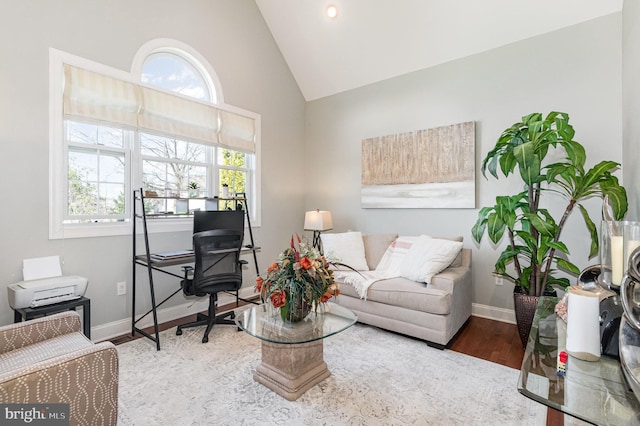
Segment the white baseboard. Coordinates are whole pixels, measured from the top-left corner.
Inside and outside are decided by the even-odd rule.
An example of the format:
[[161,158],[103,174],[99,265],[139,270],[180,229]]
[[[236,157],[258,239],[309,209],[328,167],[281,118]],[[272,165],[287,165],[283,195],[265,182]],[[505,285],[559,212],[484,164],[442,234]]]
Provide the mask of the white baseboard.
[[[195,302],[191,302],[167,308],[157,309],[158,320],[159,324],[207,310],[208,301],[205,297]],[[131,333],[131,317],[119,320],[91,328],[92,341],[102,341]],[[508,323],[515,324],[515,312],[512,310],[500,308],[479,304],[472,304],[472,315],[475,316]],[[221,293],[219,295],[218,304],[224,305],[235,301],[235,296],[231,294]],[[250,298],[256,294],[253,287],[240,289],[239,296],[242,298]],[[137,324],[138,328],[145,328],[153,325],[151,314]]]
[[516,324],[515,311],[507,309],[494,307],[488,305],[476,304],[472,304],[472,315],[475,316],[494,320],[514,324]]
[[[202,298],[195,301],[167,308],[161,308],[157,310],[158,322],[160,324],[208,310],[208,298]],[[123,319],[100,325],[91,328],[91,332],[92,340],[96,342],[108,340],[113,338],[131,333],[131,318],[129,317]],[[218,304],[223,305],[235,302],[235,295],[226,293],[219,293],[218,298]],[[239,297],[247,299],[257,295],[253,287],[248,288],[241,288],[239,292]],[[137,324],[137,328],[145,328],[153,325],[152,313],[150,314]]]

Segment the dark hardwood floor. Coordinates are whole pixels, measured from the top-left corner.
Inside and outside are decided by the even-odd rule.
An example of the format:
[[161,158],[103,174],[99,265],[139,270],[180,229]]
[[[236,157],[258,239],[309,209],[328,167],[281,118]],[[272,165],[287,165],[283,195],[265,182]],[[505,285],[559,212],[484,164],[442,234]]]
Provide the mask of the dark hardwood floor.
[[[466,325],[450,346],[450,350],[476,357],[515,369],[520,369],[524,353],[516,325],[478,317],[472,316]],[[548,409],[547,418],[547,426],[562,426],[564,422],[562,413],[552,409]],[[176,326],[180,324],[195,320],[195,315],[171,321],[160,325],[158,329],[162,331]],[[133,336],[129,334],[110,340],[117,345],[141,337],[140,335]],[[235,308],[235,303],[219,307],[219,312]],[[152,334],[154,330],[150,327],[144,330]],[[246,303],[240,302],[240,306]]]

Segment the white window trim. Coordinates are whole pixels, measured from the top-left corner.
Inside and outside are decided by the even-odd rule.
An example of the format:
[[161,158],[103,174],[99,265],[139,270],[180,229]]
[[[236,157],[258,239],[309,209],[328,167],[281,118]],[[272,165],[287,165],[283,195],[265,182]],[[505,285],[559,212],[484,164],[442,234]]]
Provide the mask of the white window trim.
[[[66,196],[59,196],[59,191],[66,188],[66,164],[64,144],[62,98],[63,100],[63,64],[68,64],[139,84],[140,70],[135,74],[120,70],[52,48],[49,51],[49,239],[56,239],[129,235],[132,230],[132,224],[130,219],[123,222],[101,223],[64,224],[64,212],[66,208]],[[253,228],[261,226],[260,166],[261,162],[261,116],[256,113],[223,103],[222,91],[216,75],[211,68],[202,75],[209,75],[217,96],[219,108],[245,115],[254,119],[256,127],[255,141],[254,168],[247,190],[251,197],[248,201],[252,216],[251,223]],[[182,218],[168,221],[164,220],[158,221],[148,220],[148,232],[169,232],[190,231],[192,227],[192,219]],[[179,44],[178,48],[183,49],[195,57],[195,63],[200,63],[206,67],[210,67],[206,61],[192,49],[174,40],[158,39],[145,44],[140,50],[155,46],[156,50],[160,42]],[[129,174],[131,192],[139,187],[141,182],[134,172]],[[137,66],[142,66],[144,56],[139,53],[134,61],[133,70]],[[134,150],[130,161],[139,161]],[[138,226],[140,233],[142,227]]]

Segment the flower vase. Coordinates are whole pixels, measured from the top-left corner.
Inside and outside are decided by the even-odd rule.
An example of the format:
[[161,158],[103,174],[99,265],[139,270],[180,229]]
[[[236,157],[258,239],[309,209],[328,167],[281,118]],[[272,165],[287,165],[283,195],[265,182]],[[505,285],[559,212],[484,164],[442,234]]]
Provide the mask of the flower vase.
[[287,301],[286,305],[280,308],[281,318],[286,322],[298,322],[303,320],[310,313],[311,309],[311,304],[306,302],[302,297],[298,297],[294,296]]

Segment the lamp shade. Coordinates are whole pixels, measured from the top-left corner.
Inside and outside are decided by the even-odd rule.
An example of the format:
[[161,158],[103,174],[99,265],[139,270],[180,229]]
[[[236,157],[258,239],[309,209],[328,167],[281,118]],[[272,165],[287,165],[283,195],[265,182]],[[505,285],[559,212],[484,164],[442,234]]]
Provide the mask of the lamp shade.
[[308,211],[305,213],[304,230],[322,231],[329,230],[333,228],[331,212],[327,211],[320,211],[319,209],[314,211]]

